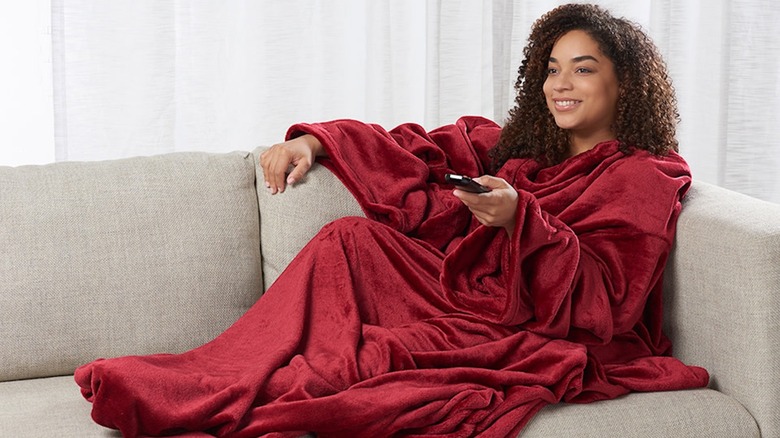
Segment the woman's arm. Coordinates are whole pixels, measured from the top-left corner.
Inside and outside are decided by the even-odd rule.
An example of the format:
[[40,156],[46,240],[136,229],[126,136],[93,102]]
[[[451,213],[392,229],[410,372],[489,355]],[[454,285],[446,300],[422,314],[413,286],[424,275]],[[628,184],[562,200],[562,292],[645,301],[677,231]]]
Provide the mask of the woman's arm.
[[[310,124],[304,123],[293,125],[288,129],[287,138],[292,139],[308,134],[315,137],[322,149],[319,153],[328,157],[316,160],[335,174],[354,196],[368,218],[381,222],[397,230],[441,248],[447,247],[455,236],[463,236],[473,218],[463,203],[452,195],[451,185],[445,182],[444,175],[448,173],[483,175],[489,160],[487,150],[494,144],[500,133],[500,126],[485,118],[467,117],[458,120],[455,124],[446,125],[427,132],[423,127],[413,123],[403,124],[389,131],[378,125],[346,119]],[[276,184],[277,189],[287,182],[282,169],[293,159],[286,158],[268,172],[277,178],[268,184]],[[304,153],[301,172],[313,161],[312,153]]]

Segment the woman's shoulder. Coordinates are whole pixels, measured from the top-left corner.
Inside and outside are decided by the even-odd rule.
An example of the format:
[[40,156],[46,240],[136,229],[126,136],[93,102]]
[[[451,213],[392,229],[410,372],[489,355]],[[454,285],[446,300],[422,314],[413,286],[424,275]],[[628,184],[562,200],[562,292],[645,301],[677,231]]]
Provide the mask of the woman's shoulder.
[[548,167],[539,161],[529,158],[509,159],[499,172],[500,176],[516,181],[526,181],[534,184],[553,185],[561,183],[570,183],[577,180],[593,183],[603,180],[625,181],[631,185],[662,184],[666,181],[678,179],[690,179],[690,169],[682,156],[675,152],[671,152],[665,155],[658,155],[636,147],[622,148],[618,141],[601,143],[592,149],[569,158],[560,163]]
[[677,151],[672,151],[662,154],[656,154],[643,149],[635,148],[630,148],[629,153],[619,161],[622,171],[643,174],[648,172],[659,173],[675,178],[685,176],[690,177],[690,167],[684,158]]

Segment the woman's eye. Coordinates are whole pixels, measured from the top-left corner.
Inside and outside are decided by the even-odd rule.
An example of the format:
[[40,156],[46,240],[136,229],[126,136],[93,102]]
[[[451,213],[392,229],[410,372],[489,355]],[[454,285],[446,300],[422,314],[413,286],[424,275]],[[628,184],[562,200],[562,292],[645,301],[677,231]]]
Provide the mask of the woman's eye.
[[550,75],[557,73],[557,70],[554,68],[548,68],[547,70],[547,74]]
[[580,67],[576,69],[577,74],[578,73],[589,73],[593,72],[589,69],[584,67]]

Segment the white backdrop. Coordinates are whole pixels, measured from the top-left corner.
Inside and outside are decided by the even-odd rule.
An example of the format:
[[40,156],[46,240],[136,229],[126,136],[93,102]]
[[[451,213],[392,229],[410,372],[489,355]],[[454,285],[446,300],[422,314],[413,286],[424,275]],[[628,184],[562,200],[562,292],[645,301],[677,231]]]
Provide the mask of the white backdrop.
[[0,88],[0,165],[40,164],[54,161],[55,156],[53,132],[51,34],[50,27],[51,7],[50,0],[32,0],[21,2],[10,0],[0,0]]
[[[291,123],[352,117],[390,127],[408,120],[431,129],[465,114],[478,114],[502,122],[512,102],[516,71],[530,26],[541,14],[563,2],[539,0],[196,0],[111,0],[37,0],[38,5],[51,1],[54,128],[56,160],[94,160],[186,150],[227,151],[280,141]],[[693,168],[694,177],[767,200],[780,202],[780,96],[780,34],[773,29],[780,21],[780,2],[769,0],[638,0],[597,2],[641,24],[656,42],[668,63],[677,90],[682,118],[679,133],[682,152]],[[0,126],[0,142],[7,147]]]

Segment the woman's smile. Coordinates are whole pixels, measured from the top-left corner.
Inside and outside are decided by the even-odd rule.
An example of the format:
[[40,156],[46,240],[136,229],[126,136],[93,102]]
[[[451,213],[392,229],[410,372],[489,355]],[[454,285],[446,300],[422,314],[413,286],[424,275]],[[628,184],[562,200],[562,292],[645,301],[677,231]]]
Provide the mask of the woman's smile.
[[571,111],[577,108],[582,101],[571,99],[555,98],[553,99],[555,110],[561,112]]

